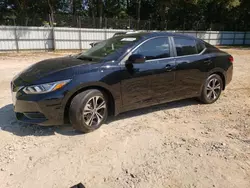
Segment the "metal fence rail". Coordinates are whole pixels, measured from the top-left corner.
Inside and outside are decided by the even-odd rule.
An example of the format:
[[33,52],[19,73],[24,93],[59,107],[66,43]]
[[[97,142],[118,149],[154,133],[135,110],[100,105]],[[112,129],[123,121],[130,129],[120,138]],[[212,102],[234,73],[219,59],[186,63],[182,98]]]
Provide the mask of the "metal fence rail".
[[[0,51],[10,51],[33,50],[79,50],[86,49],[90,48],[90,43],[106,39],[112,37],[116,32],[127,31],[129,30],[100,29],[77,28],[55,27],[26,27],[4,26],[0,26]],[[168,31],[173,32],[181,33],[194,36],[202,39],[213,45],[250,45],[250,32],[214,31]]]

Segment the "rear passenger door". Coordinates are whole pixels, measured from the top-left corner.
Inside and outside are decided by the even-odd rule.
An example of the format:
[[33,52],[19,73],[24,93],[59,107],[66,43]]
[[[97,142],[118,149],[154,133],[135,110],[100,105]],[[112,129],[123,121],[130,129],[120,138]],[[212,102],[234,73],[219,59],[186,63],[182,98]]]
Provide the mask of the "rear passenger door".
[[190,37],[180,36],[174,36],[172,39],[174,46],[176,58],[176,98],[180,99],[183,98],[198,96],[201,89],[203,83],[207,75],[207,72],[212,69],[214,65],[210,58],[209,54],[206,53],[206,49],[204,44],[201,40]]

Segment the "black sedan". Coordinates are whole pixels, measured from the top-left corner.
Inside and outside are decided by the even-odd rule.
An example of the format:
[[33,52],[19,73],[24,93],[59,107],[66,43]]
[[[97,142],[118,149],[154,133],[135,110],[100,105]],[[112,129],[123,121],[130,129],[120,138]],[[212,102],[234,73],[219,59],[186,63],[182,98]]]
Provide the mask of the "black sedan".
[[193,37],[177,34],[161,32],[147,33],[128,34],[114,37],[102,42],[85,52],[76,55],[65,57],[45,60],[37,63],[28,68],[16,76],[11,83],[11,88],[15,113],[18,120],[25,122],[43,125],[57,125],[71,123],[75,129],[85,132],[90,132],[100,127],[106,120],[108,115],[116,115],[122,112],[140,108],[182,99],[195,97],[199,98],[201,102],[208,104],[213,103],[219,98],[222,92],[232,79],[233,69],[233,58],[232,56],[201,40]]

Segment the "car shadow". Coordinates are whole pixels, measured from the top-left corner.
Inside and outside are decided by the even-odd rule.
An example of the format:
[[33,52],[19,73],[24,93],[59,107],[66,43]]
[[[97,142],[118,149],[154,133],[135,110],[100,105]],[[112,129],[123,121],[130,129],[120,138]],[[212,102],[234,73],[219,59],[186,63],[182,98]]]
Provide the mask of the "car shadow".
[[[74,130],[70,125],[50,126],[42,126],[31,124],[23,123],[16,120],[12,103],[0,108],[0,131],[6,131],[18,136],[50,136],[58,134],[69,136],[74,136],[83,134],[79,132]],[[194,99],[184,99],[186,100],[182,100],[154,106],[140,109],[134,110],[120,114],[117,116],[112,117],[108,118],[107,124],[120,120],[132,117],[143,115],[154,112],[164,110],[184,107],[187,106],[196,105],[200,104]]]
[[150,113],[152,113],[158,111],[172,109],[177,108],[181,108],[187,106],[196,105],[200,104],[198,100],[193,98],[189,98],[191,99],[185,99],[177,101],[170,102],[158,105],[150,106],[152,107],[147,107],[130,111],[122,113],[117,116],[110,117],[107,122],[108,123],[115,121],[116,121],[132,117],[137,116],[144,115]]

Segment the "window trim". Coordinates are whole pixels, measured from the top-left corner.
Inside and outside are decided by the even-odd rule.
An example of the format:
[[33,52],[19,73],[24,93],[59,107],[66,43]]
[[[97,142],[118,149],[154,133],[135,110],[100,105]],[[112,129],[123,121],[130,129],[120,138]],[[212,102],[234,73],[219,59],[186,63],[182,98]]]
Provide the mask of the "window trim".
[[128,53],[128,54],[124,56],[124,58],[120,61],[119,65],[124,65],[129,56],[142,45],[146,42],[150,40],[156,39],[159,38],[164,38],[168,39],[169,43],[170,51],[170,57],[162,58],[147,60],[146,59],[145,63],[153,61],[168,59],[176,58],[175,57],[175,55],[173,49],[173,45],[171,41],[171,37],[170,39],[171,36],[158,36],[150,38],[149,38],[143,41],[135,47],[129,52]]
[[175,57],[176,58],[180,58],[193,56],[197,56],[202,55],[207,49],[205,45],[205,48],[199,53],[198,54],[197,46],[197,40],[199,40],[194,38],[193,40],[195,41],[195,45],[197,53],[197,54],[185,55],[181,56],[177,56],[176,45],[175,47],[174,37],[179,38],[191,39],[191,38],[183,36],[171,36],[171,39],[174,53]]

